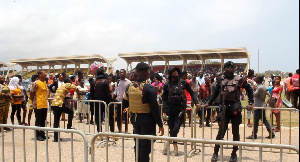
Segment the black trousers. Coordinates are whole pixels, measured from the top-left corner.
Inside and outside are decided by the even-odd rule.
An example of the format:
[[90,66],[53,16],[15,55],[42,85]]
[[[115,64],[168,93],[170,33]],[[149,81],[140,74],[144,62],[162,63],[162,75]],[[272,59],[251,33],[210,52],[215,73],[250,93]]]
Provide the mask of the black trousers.
[[[169,112],[168,114],[169,118],[168,122],[170,137],[177,137],[178,133],[179,133],[180,127],[182,124],[183,120],[184,119],[179,117],[179,113],[182,111],[178,109],[174,109],[170,111]],[[176,143],[178,142],[174,142],[172,143]]]
[[[148,114],[137,114],[137,117],[135,121],[135,114],[132,114],[132,116],[131,120],[134,130],[133,129],[134,134],[147,135],[156,135],[156,125],[155,121],[154,121],[151,113],[146,113]],[[139,148],[138,155],[138,161],[141,162],[149,162],[150,158],[149,159],[149,155],[151,152],[151,140],[141,139],[139,141],[138,150]],[[136,140],[135,138],[135,143],[134,150],[136,150],[137,146]]]
[[[114,115],[115,117],[114,109],[114,105],[112,105],[114,104],[110,105],[109,110],[109,120],[110,132],[114,132],[115,127],[114,126],[115,120],[113,119],[115,119]],[[115,112],[117,110],[117,106],[116,105],[116,109]]]
[[101,132],[102,130],[102,121],[104,121],[104,115],[103,117],[105,110],[105,105],[102,103],[99,104],[99,102],[96,102],[94,103],[95,107],[94,105],[95,120],[97,127],[97,132]]
[[299,98],[300,101],[299,96],[299,89],[294,89],[296,90],[293,90],[294,100],[294,104],[293,102],[295,109],[296,107],[299,111],[299,105],[297,103]]
[[204,115],[204,119],[206,114],[207,115],[206,118],[206,124],[209,124],[209,122],[211,115],[211,108],[201,108],[201,110],[199,112],[200,121],[200,125],[202,125],[202,113],[204,113],[203,117]]
[[[74,112],[73,110],[67,107],[66,108],[63,104],[63,107],[53,106],[50,108],[53,110],[54,116],[54,121],[53,128],[58,128],[59,126],[60,118],[62,113],[64,113],[68,114],[68,120],[67,129],[70,129],[72,127],[72,123]],[[54,132],[54,140],[58,140],[58,132]]]
[[[36,122],[35,120],[35,126],[41,127],[45,127],[45,124],[47,116],[47,108],[36,109],[36,108],[34,109],[35,113]],[[36,133],[37,137],[45,137],[45,133],[44,131],[36,130]]]
[[119,104],[118,103],[116,107],[117,111],[117,122],[118,130],[121,131],[122,119],[125,120],[125,131],[128,130],[128,123],[127,116],[128,112],[126,111],[124,114],[123,111],[125,109],[123,106],[121,110],[121,105]]
[[14,104],[16,105],[11,105],[12,109],[11,116],[10,115],[11,119],[11,121],[14,125],[14,116],[16,112],[17,119],[20,125],[21,119],[21,114],[20,116],[21,112],[21,104]]
[[[225,109],[225,123],[222,123],[220,124],[218,133],[216,139],[217,140],[221,140],[224,138],[227,128],[228,130],[228,125],[231,120],[232,126],[233,141],[240,141],[239,128],[240,123],[242,118],[241,113],[239,113],[236,115],[233,114],[230,109]],[[220,146],[221,145],[215,145],[214,150],[214,154],[218,154],[218,153]],[[238,149],[238,146],[233,146],[233,149],[232,154],[235,154],[235,156]],[[224,113],[224,110],[222,110],[222,113]],[[224,124],[224,126],[222,125]]]
[[[265,110],[260,109],[256,109],[255,111],[254,109],[254,136],[257,136],[258,128],[258,124],[260,119],[262,119],[264,124],[265,124],[266,127],[268,132],[271,134],[271,127],[267,119],[266,118]],[[272,134],[274,134],[273,131]]]

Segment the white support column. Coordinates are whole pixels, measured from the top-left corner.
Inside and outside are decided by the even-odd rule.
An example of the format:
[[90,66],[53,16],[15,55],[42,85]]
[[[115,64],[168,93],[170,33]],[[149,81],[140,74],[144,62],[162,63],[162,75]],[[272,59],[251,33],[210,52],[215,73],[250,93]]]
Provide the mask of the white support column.
[[221,55],[223,54],[218,53],[219,56],[221,60],[221,65],[220,70],[221,68],[221,74],[223,72],[224,60],[223,56]]

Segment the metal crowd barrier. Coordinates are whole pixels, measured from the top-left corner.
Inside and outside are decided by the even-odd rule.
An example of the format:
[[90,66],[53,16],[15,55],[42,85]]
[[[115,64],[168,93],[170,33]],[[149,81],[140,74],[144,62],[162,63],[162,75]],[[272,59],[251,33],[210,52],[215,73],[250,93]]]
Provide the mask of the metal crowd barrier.
[[[182,128],[183,137],[194,138],[209,139],[213,139],[213,131],[219,131],[217,130],[213,130],[213,127],[208,127],[210,131],[210,133],[205,133],[209,130],[206,128],[205,130],[204,119],[204,110],[208,108],[210,108],[211,113],[210,120],[212,116],[213,107],[215,109],[219,109],[219,107],[217,106],[210,106],[206,108],[202,105],[202,107],[200,111],[202,111],[202,128],[199,129],[197,126],[198,125],[196,119],[196,108],[194,107],[192,108],[191,113],[191,131],[190,135],[185,133],[185,128]],[[117,106],[115,105],[121,105],[119,108],[122,109],[122,106],[121,102],[111,102],[108,106],[104,101],[98,100],[79,100],[73,99],[68,101],[73,102],[86,102],[89,106],[89,108],[92,103],[94,104],[98,101],[99,105],[98,109],[105,109],[104,118],[104,128],[99,132],[109,132],[109,118],[110,112],[109,110],[112,105],[114,110],[113,113],[115,114]],[[292,131],[291,124],[292,119],[291,118],[291,112],[297,109],[293,108],[278,108],[258,107],[254,107],[253,110],[258,109],[269,110],[267,111],[275,110],[288,111],[290,112],[289,127],[289,140],[288,144],[290,145],[292,144],[291,131]],[[82,124],[77,123],[76,128],[84,132],[89,135],[93,135],[97,133],[96,124],[92,125],[89,123],[87,127],[83,124]],[[244,125],[243,132],[241,129],[241,133],[242,131],[244,136],[243,135],[242,141],[246,141],[246,137],[252,134],[246,134],[246,115],[247,111],[243,111],[243,115],[244,119],[242,123]],[[279,132],[279,136],[280,140],[279,144],[282,144],[282,132]],[[257,133],[263,135],[265,127],[261,127],[261,132]],[[121,116],[121,133],[123,128],[122,119],[122,114]],[[226,135],[225,137],[228,141],[228,134],[231,132],[226,131]],[[116,128],[115,125],[116,125],[115,121],[115,117],[113,114],[114,124],[114,129]],[[50,128],[52,123],[51,119],[54,117],[51,117],[51,112],[50,115]],[[127,112],[127,122],[129,125],[129,117]],[[75,104],[71,104],[69,105],[73,105],[72,109],[75,109]],[[159,104],[160,108],[162,113],[162,104]],[[103,123],[101,121],[101,117],[99,117],[99,123]],[[261,142],[263,143],[265,138],[261,138]],[[100,103],[103,103],[106,106],[102,107]],[[252,119],[254,122],[254,116],[252,112]],[[88,115],[90,116],[91,111],[88,111]],[[62,128],[65,128],[66,123],[64,120],[64,127]],[[51,98],[49,98],[50,106],[51,104]],[[166,134],[169,134],[169,131],[166,131]],[[246,110],[245,106],[242,110]],[[271,138],[271,143],[273,143],[273,141]],[[99,114],[99,116],[103,115],[104,114]],[[212,126],[212,122],[210,121],[211,126]],[[163,116],[161,112],[162,118],[163,120]],[[74,119],[73,121],[74,125],[75,125]],[[201,133],[197,132],[201,130]],[[211,134],[208,137],[207,134]],[[282,120],[282,118],[279,119]],[[196,147],[195,150],[197,150]],[[95,106],[94,107],[96,110]],[[99,113],[101,112],[100,110]],[[121,112],[123,111],[118,111]],[[252,130],[253,132],[253,127]]]
[[[83,100],[71,99],[66,100],[69,101],[66,103],[65,101],[66,106],[74,110],[74,115],[76,112],[78,102],[85,102],[88,106],[88,112],[89,120],[86,127],[84,123],[79,123],[75,124],[75,114],[72,122],[74,127],[74,125],[76,125],[76,129],[83,131],[85,134],[92,135],[98,133],[95,119],[95,115],[96,109],[99,109],[99,121],[98,121],[100,125],[100,132],[104,132],[108,130],[109,123],[107,121],[108,118],[107,105],[104,101],[100,100]],[[48,110],[49,117],[50,121],[49,120],[50,128],[53,123],[53,119],[51,111],[51,105],[53,98],[48,98],[49,105]],[[104,130],[101,126],[102,124],[101,117],[103,115],[104,115],[103,119],[105,123],[104,126]],[[63,122],[63,126],[59,126],[62,128],[66,128],[66,120],[67,118],[65,116],[65,120]],[[93,107],[93,110],[94,114],[92,118],[91,116],[91,107]],[[101,114],[101,110],[104,110],[104,114]],[[95,106],[97,102],[99,106],[97,107]],[[104,107],[102,105],[103,103]],[[93,121],[93,123],[90,122]]]
[[[1,152],[1,157],[2,161],[21,161],[20,157],[23,157],[23,161],[45,161],[49,162],[50,157],[52,161],[54,157],[58,159],[54,160],[61,162],[63,154],[62,151],[62,145],[66,146],[65,142],[60,142],[60,133],[58,133],[58,141],[57,145],[58,145],[57,151],[58,157],[54,156],[55,152],[49,155],[49,149],[53,150],[53,144],[48,141],[49,136],[50,138],[49,133],[54,131],[59,132],[66,133],[70,134],[70,143],[70,148],[64,149],[65,153],[70,150],[70,156],[64,157],[73,162],[76,157],[76,161],[78,158],[77,154],[74,154],[75,150],[74,145],[74,135],[72,134],[77,134],[81,136],[83,141],[83,149],[80,149],[80,154],[84,153],[83,160],[84,162],[88,162],[88,141],[86,135],[82,132],[78,130],[72,129],[66,129],[43,127],[30,126],[14,125],[4,124],[0,124],[1,132]],[[36,136],[36,130],[45,131],[46,137],[45,141],[37,141]],[[3,127],[12,128],[11,137],[11,142],[9,139],[9,134],[4,132]],[[18,130],[22,130],[22,137],[16,135]],[[13,158],[6,158],[11,152]],[[29,133],[28,130],[34,131],[34,133]],[[32,157],[32,152],[34,152],[34,160]],[[44,144],[44,149],[43,147],[41,144]],[[33,136],[33,142],[31,141],[32,139]],[[11,148],[9,145],[12,144]],[[20,148],[22,144],[22,149]],[[12,148],[12,150],[8,149]],[[23,156],[21,155],[23,152]],[[34,147],[31,146],[34,145]]]
[[[254,106],[253,111],[257,109],[268,110],[271,112],[273,110],[289,111],[289,145],[291,145],[291,129],[292,131],[291,123],[292,121],[291,116],[291,112],[296,110],[296,108],[278,108],[260,107],[255,107]],[[192,135],[191,133],[191,138],[196,138],[197,133],[196,128],[197,123],[196,119],[196,115],[195,106],[192,110],[192,123],[194,128],[192,129],[193,131]],[[206,108],[202,105],[200,112],[201,110],[202,112],[202,137],[200,137],[198,138],[205,139],[209,139],[205,137],[204,128],[205,127],[204,122],[204,109],[210,108],[220,108],[217,106],[210,106]],[[246,135],[247,137],[245,129],[247,128],[246,125],[246,118],[247,108],[243,106],[243,110],[245,110],[243,114],[244,119],[242,124],[244,125],[243,131],[244,135],[243,141],[245,141]],[[280,133],[280,144],[282,144],[282,130],[278,133]],[[263,136],[263,133],[265,128],[263,127],[261,127],[261,135]],[[210,127],[210,135],[211,133],[210,139],[212,139],[212,127]],[[254,121],[254,113],[252,113],[252,121]],[[211,113],[210,120],[212,116],[212,109],[210,109]],[[273,114],[271,117],[271,122],[273,119]],[[263,138],[261,140],[262,144],[264,142]],[[227,132],[227,141],[228,139],[228,130]],[[282,119],[280,116],[280,124]],[[254,127],[253,126],[252,131],[254,131]],[[272,127],[272,123],[270,122],[271,127]],[[272,142],[272,137],[271,139],[271,144]],[[210,123],[211,124],[212,124],[211,120]],[[248,134],[248,136],[250,135],[252,134]],[[280,115],[281,117],[281,112]],[[262,120],[261,118],[260,120]],[[262,112],[263,114],[263,111]]]
[[[170,141],[175,141],[184,143],[184,161],[187,162],[188,154],[187,147],[188,143],[202,144],[202,161],[205,161],[205,145],[220,144],[220,161],[224,161],[224,157],[223,153],[224,145],[232,145],[239,146],[239,154],[238,161],[242,161],[242,151],[243,153],[242,147],[254,147],[258,148],[259,158],[260,162],[263,160],[262,155],[263,149],[267,148],[280,149],[280,156],[279,161],[282,161],[283,157],[283,150],[287,149],[295,151],[299,156],[299,148],[294,146],[279,144],[256,143],[250,142],[230,141],[218,140],[211,140],[187,138],[170,137],[162,136],[140,135],[134,134],[112,133],[97,133],[91,140],[91,162],[97,161],[101,161],[101,160],[108,162],[109,158],[108,148],[109,146],[107,141],[105,151],[105,161],[102,156],[97,154],[101,159],[96,159],[95,154],[95,141],[98,136],[101,136],[107,138],[111,137],[115,137],[121,138],[121,161],[124,162],[125,158],[125,151],[124,138],[146,139],[151,140],[151,149],[150,158],[151,162],[156,161],[154,158],[154,141],[163,140],[168,142],[167,161],[170,162],[170,152],[169,154],[170,148]],[[137,147],[135,157],[130,157],[130,159],[138,159],[138,152],[139,140],[136,140],[136,145]],[[114,147],[113,153],[120,154]],[[110,157],[115,157],[114,155],[110,154]],[[128,158],[129,154],[126,154],[127,159]],[[103,153],[103,150],[100,151]],[[132,146],[131,149],[132,151]]]

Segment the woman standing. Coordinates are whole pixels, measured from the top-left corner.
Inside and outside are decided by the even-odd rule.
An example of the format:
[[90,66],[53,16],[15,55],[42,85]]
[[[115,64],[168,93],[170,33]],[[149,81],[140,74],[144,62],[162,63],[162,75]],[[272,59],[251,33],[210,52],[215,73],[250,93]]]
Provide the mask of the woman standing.
[[[78,105],[79,121],[80,119],[79,123],[82,123],[82,114],[86,114],[87,118],[87,123],[89,122],[88,109],[88,104],[83,103],[85,102],[80,101],[79,100]],[[84,99],[88,90],[87,86],[84,85],[84,81],[83,77],[81,77],[77,80],[79,81],[79,85],[77,87],[79,91],[79,94],[75,93],[77,94],[74,96],[80,95],[80,98]]]
[[[7,121],[9,109],[11,96],[10,95],[10,90],[8,86],[4,84],[5,78],[4,76],[0,75],[0,124],[7,124]],[[11,128],[4,128],[4,130],[8,130]],[[1,132],[1,127],[0,130]]]
[[14,124],[14,116],[17,111],[17,118],[19,125],[22,125],[20,111],[21,113],[21,107],[22,99],[24,96],[25,95],[21,95],[21,90],[19,86],[19,78],[17,77],[13,77],[9,83],[9,87],[12,95],[11,107],[12,105],[11,119],[11,123]]
[[[280,84],[281,78],[280,76],[276,76],[275,78],[275,82],[273,88],[272,95],[268,100],[266,104],[269,103],[270,103],[271,98],[276,98],[276,101],[275,108],[281,108],[283,103],[281,96],[281,94],[283,90],[283,86],[281,85]],[[277,128],[273,131],[277,132],[280,132],[281,125],[280,122],[280,110],[275,110],[277,109],[273,110],[272,111],[272,115],[274,114],[276,118]],[[273,126],[273,122],[272,120],[272,124]]]
[[160,104],[161,102],[162,89],[163,85],[162,82],[162,78],[159,74],[155,74],[154,77],[154,81],[151,85],[155,87],[157,94],[157,100]]

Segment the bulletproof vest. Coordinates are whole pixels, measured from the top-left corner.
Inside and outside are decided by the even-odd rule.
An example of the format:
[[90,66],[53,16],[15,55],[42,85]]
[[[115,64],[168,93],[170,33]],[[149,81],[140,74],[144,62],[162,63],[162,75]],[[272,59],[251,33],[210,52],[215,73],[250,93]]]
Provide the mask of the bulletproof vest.
[[170,103],[172,105],[186,105],[185,91],[184,90],[182,87],[181,81],[178,81],[178,84],[173,86],[170,86],[169,82],[168,85],[168,103]]
[[[134,84],[136,82],[132,82],[128,90],[129,102],[129,112],[134,113],[149,113],[151,112],[149,103],[143,103],[142,99],[143,95],[143,88],[146,83],[144,82],[142,82],[139,86],[135,87]],[[137,85],[139,84],[137,83],[136,83]]]
[[237,75],[232,79],[230,80],[226,78],[225,77],[222,81],[221,87],[222,89],[222,93],[224,89],[226,89],[228,94],[226,96],[226,101],[239,101],[240,99],[240,85],[238,84],[240,79],[241,79],[241,77]]

